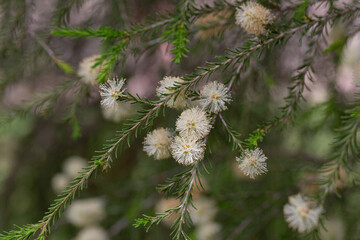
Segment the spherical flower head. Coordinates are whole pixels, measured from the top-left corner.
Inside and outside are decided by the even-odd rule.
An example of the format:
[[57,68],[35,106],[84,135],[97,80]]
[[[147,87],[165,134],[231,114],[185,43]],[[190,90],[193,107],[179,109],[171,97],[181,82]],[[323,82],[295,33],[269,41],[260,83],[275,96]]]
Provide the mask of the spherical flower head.
[[261,5],[253,1],[248,1],[250,2],[244,3],[238,8],[237,9],[235,17],[236,17],[236,24],[240,25],[246,31],[251,34],[258,35],[267,33],[266,32],[266,25],[272,22],[274,17],[273,16],[270,11]]
[[169,129],[160,128],[154,130],[147,135],[144,140],[144,150],[147,154],[148,156],[152,156],[157,160],[165,159],[170,157],[170,148],[171,142],[173,138],[173,134],[171,130]]
[[73,201],[73,203],[68,207],[67,211],[67,215],[66,215],[69,222],[78,227],[90,226],[98,223],[105,218],[106,215],[105,210],[105,205],[103,200],[98,198],[89,198],[91,199],[77,200]]
[[52,178],[51,183],[53,189],[55,193],[59,194],[66,189],[66,188],[70,183],[72,179],[67,175],[62,173],[58,173],[60,174],[57,174]]
[[308,199],[304,197],[300,194],[289,196],[289,203],[285,205],[283,210],[284,212],[286,222],[288,223],[290,227],[299,232],[302,233],[308,232],[313,229],[318,225],[319,218],[322,211],[322,207],[312,207],[312,202]]
[[91,227],[87,227],[81,230],[76,237],[75,240],[108,240],[109,238],[109,237],[106,231],[102,228],[98,226],[89,226]]
[[[175,77],[167,76],[162,80],[160,82],[160,86],[156,89],[157,95],[160,99],[164,99],[169,96],[167,95],[173,94],[175,90],[172,88],[176,88],[179,84],[184,83],[184,80],[179,77]],[[176,94],[169,99],[166,104],[168,107],[178,109],[182,109],[186,107],[187,107],[187,102],[185,94],[182,92],[178,93],[180,94]]]
[[204,153],[204,149],[205,145],[202,141],[190,136],[176,136],[172,144],[171,145],[171,149],[172,155],[177,162],[184,165],[192,165],[199,161],[203,159]]
[[218,113],[222,111],[227,109],[227,107],[225,104],[231,101],[231,95],[230,93],[224,84],[217,82],[211,82],[204,86],[202,90],[200,92],[200,104],[208,111],[214,113]]
[[211,127],[210,122],[205,112],[201,109],[197,107],[193,107],[195,108],[188,109],[182,112],[176,122],[176,129],[180,134],[182,136],[191,136],[194,138],[199,139],[204,137],[208,135],[210,131]]
[[73,156],[66,159],[63,165],[63,171],[68,177],[73,178],[77,177],[82,170],[88,166],[88,162],[84,158],[77,156]]
[[110,108],[104,107],[101,105],[103,117],[108,120],[116,123],[120,122],[129,116],[135,111],[134,109],[134,105],[130,104],[132,103],[125,102],[121,102],[117,101],[114,108]]
[[93,68],[96,62],[96,58],[97,59],[101,57],[100,55],[96,55],[89,57],[85,58],[80,62],[77,74],[80,76],[82,81],[87,84],[91,84],[93,85],[97,84],[97,78],[100,73],[101,69],[102,69],[102,65],[100,64]]
[[264,155],[262,150],[258,148],[257,148],[253,150],[245,150],[240,158],[237,157],[236,160],[240,163],[239,167],[243,172],[246,176],[248,176],[252,179],[253,179],[258,175],[260,175],[267,172],[267,165],[266,163],[267,157]]
[[124,96],[125,96],[124,93],[125,89],[122,89],[125,82],[125,80],[123,79],[113,78],[115,79],[109,80],[105,83],[100,85],[100,94],[102,99],[101,101],[101,105],[105,108],[115,109],[117,106],[117,101],[119,97]]

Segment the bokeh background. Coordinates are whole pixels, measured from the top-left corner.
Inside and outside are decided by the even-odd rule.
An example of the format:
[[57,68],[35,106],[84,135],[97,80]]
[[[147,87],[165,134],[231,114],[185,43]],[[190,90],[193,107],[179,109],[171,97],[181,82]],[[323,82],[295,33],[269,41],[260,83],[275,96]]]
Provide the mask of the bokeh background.
[[[330,28],[328,39],[329,43],[344,39],[342,47],[316,58],[314,69],[315,83],[309,83],[309,89],[304,93],[307,101],[303,103],[294,121],[284,127],[278,127],[271,131],[260,145],[268,159],[269,173],[254,180],[250,180],[240,172],[235,161],[236,155],[220,122],[216,123],[210,135],[205,163],[209,173],[202,171],[205,191],[195,193],[195,204],[200,211],[192,214],[195,223],[191,236],[196,239],[298,239],[297,234],[288,227],[283,217],[282,209],[289,196],[301,192],[309,195],[316,189],[315,182],[319,177],[317,169],[330,158],[335,134],[334,129],[340,126],[340,116],[353,96],[357,82],[353,72],[360,67],[360,34],[347,38],[347,26],[338,24]],[[116,117],[103,114],[99,103],[100,99],[97,85],[87,85],[79,101],[76,112],[82,134],[74,140],[72,125],[63,121],[66,108],[72,104],[73,96],[71,89],[59,98],[49,114],[35,114],[31,112],[25,116],[18,116],[0,125],[0,230],[13,229],[13,224],[20,225],[37,222],[44,214],[52,201],[73,175],[72,170],[85,166],[88,161],[107,139],[111,139],[124,122],[131,117],[140,106],[124,106],[124,113]],[[101,43],[99,39],[77,39],[52,37],[49,30],[63,24],[79,27],[89,27],[109,26],[121,29],[130,24],[140,22],[157,12],[164,13],[173,9],[178,1],[152,0],[86,0],[79,8],[73,7],[66,22],[59,22],[55,14],[60,1],[53,0],[13,1],[2,2],[0,69],[0,91],[2,115],[11,110],[25,106],[38,92],[52,91],[53,87],[73,77],[65,74],[53,58],[64,61],[77,71],[82,60],[100,53],[107,43]],[[56,222],[49,239],[56,240],[67,239],[86,240],[84,230],[99,235],[98,239],[169,239],[171,218],[147,232],[133,227],[134,219],[144,214],[150,215],[173,206],[176,200],[166,199],[156,191],[156,186],[185,169],[172,159],[157,161],[147,156],[142,150],[143,135],[134,140],[130,149],[124,147],[108,173],[99,172],[77,199],[81,199]],[[295,35],[286,45],[265,51],[260,59],[252,61],[249,67],[232,89],[234,100],[229,108],[223,115],[234,128],[245,138],[262,123],[278,115],[287,95],[291,77],[304,58],[306,47],[299,45],[299,36]],[[234,24],[226,24],[205,30],[196,27],[213,22],[230,21],[233,17],[230,11],[217,15],[206,15],[193,24],[195,30],[191,36],[189,57],[179,65],[172,63],[171,46],[166,43],[158,44],[144,51],[138,51],[134,44],[134,54],[128,56],[115,72],[119,76],[127,79],[127,90],[153,100],[158,82],[166,75],[182,76],[220,55],[228,48],[239,47],[249,36]],[[360,239],[360,192],[358,188],[348,188],[338,186],[344,197],[330,196],[331,205],[326,208],[328,218],[325,222],[328,232],[324,234],[323,239]],[[160,116],[155,122],[156,127],[174,127],[179,111],[167,109],[166,117]],[[280,14],[291,14],[284,9],[297,1],[273,1],[264,4]],[[211,76],[213,80],[224,81],[231,73],[224,71]],[[326,8],[311,8],[309,14],[326,14]],[[94,222],[86,223],[80,218],[82,214]]]

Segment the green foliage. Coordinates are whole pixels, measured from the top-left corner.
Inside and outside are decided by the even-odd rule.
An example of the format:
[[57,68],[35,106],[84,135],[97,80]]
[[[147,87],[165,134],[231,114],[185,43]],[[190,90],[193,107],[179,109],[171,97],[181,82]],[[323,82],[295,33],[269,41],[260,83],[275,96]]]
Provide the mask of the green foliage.
[[[50,233],[51,227],[79,192],[85,188],[89,179],[100,170],[106,171],[110,168],[120,149],[125,145],[131,146],[133,139],[150,130],[169,99],[185,92],[194,95],[199,81],[207,80],[214,74],[225,74],[227,69],[231,69],[229,78],[227,82],[229,91],[240,79],[240,74],[250,67],[252,58],[260,61],[263,54],[279,45],[283,45],[297,33],[309,37],[307,57],[292,77],[288,95],[285,99],[285,105],[281,109],[281,113],[271,121],[263,123],[245,139],[241,141],[241,136],[221,114],[213,115],[212,126],[219,118],[234,148],[241,152],[248,148],[255,148],[265,137],[271,128],[293,121],[304,99],[304,91],[308,88],[307,81],[314,82],[313,71],[314,58],[321,52],[319,45],[327,30],[326,26],[336,21],[353,19],[359,11],[359,7],[351,7],[341,10],[331,7],[327,17],[303,20],[310,1],[305,1],[295,7],[294,16],[290,24],[278,28],[263,36],[248,39],[242,46],[228,50],[214,61],[197,68],[191,73],[184,76],[184,82],[176,84],[173,92],[160,101],[154,101],[129,93],[118,100],[140,105],[143,107],[134,118],[129,119],[121,130],[117,131],[112,139],[108,140],[90,161],[90,166],[86,168],[76,177],[62,194],[55,200],[39,223],[24,226],[0,235],[1,239],[30,239],[38,233],[37,239],[45,240]],[[134,45],[155,41],[150,47],[166,41],[172,44],[173,61],[178,64],[185,58],[190,50],[189,43],[193,33],[191,29],[193,22],[202,15],[236,7],[239,3],[231,4],[224,1],[216,2],[213,6],[207,5],[195,7],[191,1],[182,1],[172,14],[160,15],[142,24],[136,24],[122,30],[115,29],[110,27],[86,28],[59,26],[68,22],[70,12],[74,7],[79,8],[84,2],[83,0],[71,1],[59,1],[53,18],[56,28],[50,32],[57,36],[77,38],[100,38],[104,46],[101,56],[97,59],[94,67],[101,65],[102,69],[97,79],[100,84],[112,76],[118,63],[125,61],[131,54],[130,48]],[[171,233],[173,239],[190,239],[189,229],[192,223],[188,210],[193,204],[192,194],[195,188],[201,189],[201,167],[207,172],[205,164],[197,164],[171,178],[164,184],[157,188],[165,197],[174,196],[180,200],[179,205],[154,216],[144,215],[133,223],[136,228],[143,226],[148,230],[153,226],[160,223],[164,218],[177,214]],[[33,98],[27,104],[11,113],[9,119],[17,115],[25,115],[31,112],[46,115],[52,112],[60,97],[70,89],[72,90],[72,100],[67,109],[63,120],[70,123],[74,140],[79,138],[82,132],[80,120],[77,116],[79,106],[85,94],[86,86],[74,78],[75,70],[67,63],[58,59],[42,40],[33,35],[36,41],[56,64],[67,74],[71,75],[72,78]],[[340,169],[344,168],[350,173],[359,151],[357,143],[360,115],[360,102],[356,101],[353,108],[345,112],[338,132],[339,136],[336,140],[333,160],[323,168],[334,170],[322,184],[328,189],[338,177]],[[16,15],[13,19],[19,23],[10,22],[4,31],[6,36],[1,41],[14,38],[11,32],[23,27],[25,20]],[[346,40],[340,43],[335,42],[322,52],[325,53],[342,48]],[[10,10],[15,6],[24,7],[18,0],[3,6]],[[7,55],[8,48],[2,48],[2,54]],[[316,236],[316,230],[308,236]],[[328,191],[321,196],[326,197]]]

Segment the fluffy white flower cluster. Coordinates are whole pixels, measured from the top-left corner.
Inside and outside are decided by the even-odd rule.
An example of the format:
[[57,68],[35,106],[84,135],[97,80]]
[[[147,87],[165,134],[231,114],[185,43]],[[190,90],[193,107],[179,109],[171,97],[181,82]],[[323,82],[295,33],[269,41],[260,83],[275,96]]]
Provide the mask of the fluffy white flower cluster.
[[130,103],[126,102],[121,102],[117,101],[114,107],[115,108],[108,108],[101,105],[103,117],[108,120],[116,123],[120,122],[135,112],[134,107],[135,106]]
[[109,109],[114,110],[118,107],[118,103],[117,101],[120,97],[125,96],[124,93],[125,89],[123,89],[124,83],[125,85],[125,80],[123,79],[113,78],[115,79],[110,79],[105,83],[100,85],[100,89],[101,103],[102,107],[105,108]]
[[170,145],[173,138],[173,132],[169,129],[160,128],[154,130],[147,135],[144,140],[144,150],[148,155],[149,156],[153,156],[157,160],[165,159],[170,157]]
[[274,18],[270,11],[261,5],[253,1],[249,1],[249,2],[244,3],[237,9],[235,17],[236,17],[236,24],[241,26],[245,31],[251,34],[258,35],[265,34],[266,32],[266,25],[272,22]]
[[236,161],[240,163],[239,167],[243,172],[246,176],[248,176],[252,179],[253,179],[258,175],[260,175],[267,172],[267,165],[266,163],[267,157],[264,155],[262,150],[258,148],[251,150],[245,150],[240,158],[238,157],[237,156]]
[[77,177],[79,172],[84,168],[88,166],[87,160],[77,156],[72,156],[65,160],[64,164],[63,165],[63,172],[55,175],[52,180],[52,187],[54,191],[55,192],[59,194],[60,193],[68,186],[73,178]]
[[203,88],[200,92],[200,103],[203,108],[207,111],[211,113],[219,113],[219,112],[227,109],[226,103],[232,101],[230,92],[229,91],[224,84],[215,81],[209,83],[203,87]]
[[320,216],[322,212],[322,206],[318,207],[314,206],[314,203],[300,194],[289,196],[289,203],[285,205],[283,211],[284,211],[285,219],[291,228],[301,233],[305,233],[310,231],[315,228],[318,224]]
[[95,64],[97,58],[102,57],[99,55],[93,55],[93,56],[85,58],[81,61],[79,65],[77,74],[79,75],[81,79],[84,83],[93,85],[97,84],[97,78],[100,73],[102,69],[102,65],[97,65],[97,66],[93,68],[93,67]]
[[[157,95],[161,100],[167,98],[170,94],[174,93],[176,87],[184,83],[184,80],[179,77],[166,76],[160,82],[160,86],[156,89]],[[168,107],[178,109],[182,109],[187,107],[188,103],[184,92],[180,92],[179,94],[175,94],[174,96],[170,97],[166,104]]]

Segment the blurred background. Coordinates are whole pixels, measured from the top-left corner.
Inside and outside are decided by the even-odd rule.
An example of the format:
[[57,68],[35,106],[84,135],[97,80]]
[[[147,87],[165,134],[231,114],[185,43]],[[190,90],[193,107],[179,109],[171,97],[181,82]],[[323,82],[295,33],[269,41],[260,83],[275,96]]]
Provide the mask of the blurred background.
[[[98,85],[83,82],[82,70],[88,66],[86,59],[102,52],[110,43],[94,39],[70,39],[51,36],[50,30],[58,26],[90,27],[109,26],[120,30],[129,24],[141,22],[158,12],[165,14],[172,11],[178,1],[152,0],[94,0],[78,1],[78,7],[70,1],[45,0],[6,0],[1,3],[0,83],[1,113],[5,117],[7,112],[33,104],[39,93],[54,93],[56,87],[73,78],[75,85],[46,107],[30,111],[26,116],[17,116],[0,125],[0,230],[10,230],[14,226],[37,222],[43,216],[50,204],[107,139],[111,139],[124,122],[131,117],[140,106],[123,105],[123,111],[115,115],[104,112],[99,103]],[[216,123],[210,135],[205,161],[209,174],[202,170],[205,191],[195,191],[194,201],[198,210],[191,213],[194,224],[191,236],[195,239],[298,239],[298,235],[288,227],[283,217],[282,209],[289,196],[299,192],[310,194],[317,188],[314,183],[320,177],[315,171],[331,157],[334,131],[340,124],[340,116],[353,96],[360,77],[355,78],[353,73],[360,73],[360,34],[350,35],[348,27],[337,23],[329,30],[328,43],[341,42],[341,46],[316,58],[314,68],[315,81],[305,93],[306,101],[292,123],[271,131],[260,145],[268,159],[269,172],[253,181],[242,174],[235,161],[236,155],[220,122]],[[172,159],[156,161],[142,151],[143,135],[134,140],[130,149],[124,147],[108,173],[98,173],[55,225],[49,240],[71,239],[78,240],[135,239],[169,239],[171,218],[147,232],[143,229],[134,229],[133,224],[135,218],[163,211],[175,205],[176,199],[166,199],[155,190],[156,186],[185,169]],[[241,46],[249,36],[233,23],[233,9],[206,15],[191,24],[194,28],[190,38],[190,54],[179,66],[171,61],[170,45],[163,43],[144,48],[135,44],[127,59],[123,59],[116,71],[118,76],[126,78],[128,91],[153,100],[159,80],[168,75],[179,76],[190,73],[198,66],[203,66],[206,61],[212,61],[226,50]],[[278,115],[287,95],[291,77],[304,58],[306,50],[306,37],[299,45],[299,36],[295,35],[286,44],[264,52],[260,60],[254,60],[232,89],[234,100],[224,116],[235,130],[241,133],[244,139],[262,123]],[[331,205],[326,208],[328,218],[324,223],[328,230],[322,239],[360,239],[360,193],[359,188],[346,189],[340,182],[339,189],[343,194],[342,198],[331,196]],[[259,1],[277,13],[282,13],[282,21],[292,16],[291,11],[283,10],[299,2],[295,1]],[[160,116],[155,122],[155,127],[174,127],[179,111],[167,109],[166,117]],[[212,75],[212,80],[225,81],[232,73],[224,71]],[[326,14],[326,7],[310,8],[309,14]],[[230,20],[230,24],[219,24],[214,27],[203,29],[199,26]],[[68,68],[73,69],[79,75],[63,73]],[[67,108],[76,108],[70,113],[77,119],[69,118]],[[69,5],[71,9],[65,18],[62,13]],[[206,2],[198,0],[198,5]]]

